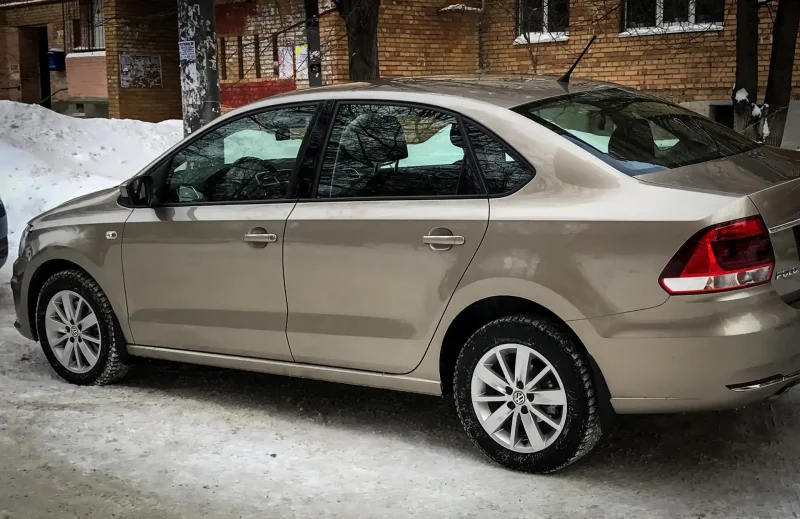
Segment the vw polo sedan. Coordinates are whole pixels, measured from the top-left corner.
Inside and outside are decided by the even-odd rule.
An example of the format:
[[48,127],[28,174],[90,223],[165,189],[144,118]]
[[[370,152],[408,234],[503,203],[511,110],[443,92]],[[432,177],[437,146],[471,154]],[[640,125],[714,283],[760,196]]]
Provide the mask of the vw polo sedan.
[[54,371],[74,384],[107,384],[120,379],[139,356],[431,394],[452,394],[466,432],[486,455],[507,467],[534,472],[554,472],[584,455],[597,443],[606,417],[615,413],[678,412],[736,407],[778,395],[800,378],[800,183],[799,153],[761,146],[704,117],[663,100],[610,84],[577,80],[567,84],[548,78],[448,78],[387,80],[316,89],[273,98],[233,111],[181,142],[120,187],[82,196],[34,218],[25,231],[11,279],[20,333],[39,342]]

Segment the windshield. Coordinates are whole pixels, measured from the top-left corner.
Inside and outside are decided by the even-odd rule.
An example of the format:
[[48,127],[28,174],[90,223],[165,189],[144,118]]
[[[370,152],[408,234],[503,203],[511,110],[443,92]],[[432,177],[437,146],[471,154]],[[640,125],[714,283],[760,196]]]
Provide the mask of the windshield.
[[718,159],[752,150],[760,145],[694,112],[650,96],[615,88],[566,95],[527,104],[513,110],[569,138],[626,174],[633,176]]

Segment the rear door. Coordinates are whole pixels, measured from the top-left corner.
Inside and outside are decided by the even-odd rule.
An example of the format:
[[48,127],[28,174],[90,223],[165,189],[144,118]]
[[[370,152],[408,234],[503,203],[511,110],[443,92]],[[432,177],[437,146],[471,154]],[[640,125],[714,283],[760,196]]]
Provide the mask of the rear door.
[[464,149],[459,116],[424,107],[378,104],[342,103],[337,110],[317,181],[312,189],[311,198],[298,203],[287,223],[284,247],[284,267],[289,315],[287,333],[293,356],[298,362],[393,373],[410,373],[421,360],[449,300],[483,239],[489,218],[488,200],[468,153]]

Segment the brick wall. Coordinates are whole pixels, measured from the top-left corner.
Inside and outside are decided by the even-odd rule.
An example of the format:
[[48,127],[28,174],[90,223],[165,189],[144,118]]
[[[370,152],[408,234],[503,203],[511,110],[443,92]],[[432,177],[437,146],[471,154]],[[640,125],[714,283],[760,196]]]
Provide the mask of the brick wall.
[[[18,63],[15,58],[18,54],[18,37],[16,28],[9,28],[0,26],[0,100],[17,100],[19,96],[19,91],[14,88],[18,85]],[[2,11],[0,11],[0,16],[2,16]]]
[[[575,72],[575,76],[611,81],[646,90],[679,102],[698,100],[729,100],[735,79],[735,37],[736,15],[735,0],[726,0],[724,30],[690,33],[621,37],[621,23],[617,0],[571,0],[569,41],[514,46],[516,34],[514,9],[506,6],[512,2],[487,0],[483,46],[486,73],[520,73],[561,74],[568,68],[594,34],[598,34],[598,38]],[[759,43],[761,98],[766,84],[771,48],[771,25],[769,12],[762,8]],[[795,67],[795,87],[800,86],[800,67]],[[530,53],[537,64],[534,69]]]
[[[109,116],[115,118],[132,118],[156,122],[168,119],[181,119],[180,75],[178,49],[177,0],[105,0],[106,33],[106,67],[109,102]],[[145,88],[122,88],[120,82],[120,55],[160,56],[161,60],[163,87]]]
[[[437,74],[462,74],[475,73],[478,68],[478,15],[470,13],[437,13],[438,9],[447,4],[441,0],[382,0],[379,18],[379,54],[381,77],[430,75]],[[326,84],[348,81],[348,50],[344,22],[335,12],[320,19],[323,60],[323,79]],[[330,6],[330,2],[320,2],[321,11]]]
[[404,0],[382,0],[379,22],[379,57],[382,77],[442,74],[463,74],[476,72],[478,65],[478,17],[474,14],[438,14],[437,10],[448,3],[441,0],[416,0],[412,2]]
[[297,47],[307,45],[306,28],[302,25],[278,36],[278,47],[289,51],[281,55],[287,62],[295,77],[282,77],[274,72],[274,52],[271,35],[305,19],[303,0],[262,0],[257,3],[222,1],[216,6],[216,17],[220,67],[220,95],[223,112],[269,96],[308,86],[308,81],[302,70],[307,70],[307,60],[294,52]]
[[78,54],[69,54],[66,59],[66,69],[68,81],[69,94],[72,99],[108,99],[108,86],[106,64],[106,56],[104,52],[96,52],[84,55]]
[[[64,30],[61,4],[42,4],[32,6],[8,8],[0,10],[0,26],[8,28],[16,28],[30,26],[46,26],[48,34],[48,48],[64,49]],[[6,31],[6,52],[0,54],[0,70],[5,72],[8,86],[15,86],[21,83],[18,73],[27,78],[27,82],[33,82],[33,75],[38,83],[38,64],[26,62],[20,63],[20,50],[18,38],[27,36],[19,31]],[[18,91],[10,91],[0,92],[0,99],[4,98],[29,102],[40,101],[38,90],[35,94],[31,88],[26,88],[26,94],[23,98]],[[50,85],[51,93],[66,87],[66,74],[62,71],[50,71]],[[65,90],[53,96],[52,101],[58,101],[68,99],[68,94]],[[34,61],[38,63],[38,57],[33,56]]]

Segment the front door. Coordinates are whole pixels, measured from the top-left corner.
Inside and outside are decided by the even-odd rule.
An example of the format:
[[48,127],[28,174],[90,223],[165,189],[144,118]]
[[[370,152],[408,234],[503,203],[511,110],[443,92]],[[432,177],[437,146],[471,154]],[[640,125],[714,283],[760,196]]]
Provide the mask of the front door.
[[287,196],[299,153],[315,112],[313,105],[268,110],[243,116],[224,123],[190,142],[153,176],[164,180],[157,207],[135,209],[126,224],[123,236],[123,264],[130,325],[134,340],[139,345],[182,349],[281,360],[292,360],[285,333],[287,311],[283,277],[282,247],[286,221],[296,202]]
[[426,108],[350,103],[339,106],[313,198],[299,202],[288,219],[284,247],[284,264],[289,314],[287,336],[296,362],[393,373],[410,373],[422,358],[451,297],[485,235],[489,214],[488,201],[465,149],[458,116]]

